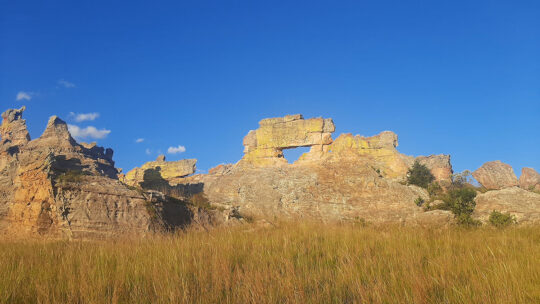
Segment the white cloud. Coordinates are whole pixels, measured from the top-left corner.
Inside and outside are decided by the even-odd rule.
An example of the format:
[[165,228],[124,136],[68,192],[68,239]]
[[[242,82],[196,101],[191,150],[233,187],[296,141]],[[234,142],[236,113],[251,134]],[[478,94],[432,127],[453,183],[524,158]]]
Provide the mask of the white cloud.
[[99,130],[93,126],[89,126],[85,128],[80,128],[79,126],[68,124],[68,129],[71,134],[74,138],[81,139],[85,138],[102,139],[106,137],[111,131],[109,130],[103,129]]
[[135,140],[136,143],[140,143],[144,142],[144,138],[139,138]]
[[175,154],[182,153],[186,151],[186,148],[183,146],[179,145],[178,147],[169,147],[167,151],[170,154]]
[[19,91],[16,97],[17,102],[18,101],[23,100],[31,100],[32,98],[33,93],[29,92]]
[[152,154],[152,151],[151,150],[147,148],[145,151],[146,154],[148,155]]
[[74,88],[75,86],[75,84],[67,81],[63,79],[62,79],[58,81],[58,85],[59,84],[65,87],[66,88]]
[[96,112],[90,113],[78,113],[70,112],[70,116],[73,117],[76,122],[91,121],[95,120],[96,119],[100,116],[100,114]]

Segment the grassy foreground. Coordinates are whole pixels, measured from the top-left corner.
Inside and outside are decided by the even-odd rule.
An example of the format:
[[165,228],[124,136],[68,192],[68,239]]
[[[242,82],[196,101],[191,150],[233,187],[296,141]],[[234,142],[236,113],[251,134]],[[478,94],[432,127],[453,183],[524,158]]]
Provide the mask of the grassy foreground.
[[0,303],[11,303],[112,303],[374,303],[540,303],[540,227],[522,227],[499,230],[487,228],[464,230],[457,228],[441,229],[386,227],[301,223],[297,224],[283,224],[270,228],[258,228],[249,225],[205,231],[189,231],[170,236],[154,236],[139,240],[95,241],[86,242],[0,241]]

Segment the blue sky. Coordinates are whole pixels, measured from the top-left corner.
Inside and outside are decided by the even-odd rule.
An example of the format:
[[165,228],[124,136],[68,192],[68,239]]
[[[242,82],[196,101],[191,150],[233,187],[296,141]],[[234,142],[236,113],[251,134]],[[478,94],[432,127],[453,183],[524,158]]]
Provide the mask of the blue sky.
[[387,129],[398,133],[401,152],[410,155],[451,154],[454,170],[475,169],[487,161],[498,160],[511,164],[518,175],[523,165],[540,169],[540,2],[536,1],[149,1],[22,1],[2,1],[0,13],[0,110],[27,105],[26,117],[32,138],[38,137],[45,127],[48,117],[56,114],[77,127],[81,135],[94,136],[99,144],[114,149],[117,166],[127,170],[155,158],[173,147],[167,159],[198,158],[198,168],[206,170],[218,164],[235,162],[242,157],[242,138],[264,118],[300,113],[307,117],[332,117],[337,127],[334,138],[341,133],[373,135]]

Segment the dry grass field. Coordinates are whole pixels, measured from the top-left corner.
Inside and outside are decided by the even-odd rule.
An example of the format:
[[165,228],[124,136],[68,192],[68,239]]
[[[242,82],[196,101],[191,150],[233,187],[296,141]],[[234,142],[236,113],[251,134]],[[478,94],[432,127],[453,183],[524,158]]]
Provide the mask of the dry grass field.
[[501,230],[486,227],[469,230],[458,228],[439,229],[304,223],[284,223],[270,228],[261,228],[253,224],[230,228],[219,228],[208,231],[188,231],[170,235],[157,235],[137,240],[132,239],[101,241],[0,241],[0,303],[297,303],[540,303],[540,227],[518,227]]

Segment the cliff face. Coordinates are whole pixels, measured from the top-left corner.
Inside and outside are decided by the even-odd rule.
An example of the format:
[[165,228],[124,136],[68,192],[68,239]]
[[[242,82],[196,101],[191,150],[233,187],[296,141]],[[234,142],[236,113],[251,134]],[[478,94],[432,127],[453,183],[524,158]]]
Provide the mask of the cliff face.
[[[147,193],[128,188],[117,179],[118,172],[112,159],[113,153],[112,149],[104,149],[93,144],[78,144],[69,134],[66,123],[57,117],[51,117],[43,134],[37,139],[30,141],[22,115],[24,108],[17,110],[9,110],[3,114],[0,150],[0,233],[19,236],[28,235],[36,235],[56,237],[102,237],[123,233],[138,234],[157,229],[183,225],[190,221],[191,211],[185,205],[172,203],[164,197],[152,197]],[[161,211],[166,209],[176,213],[180,216],[172,220],[163,216]]]

